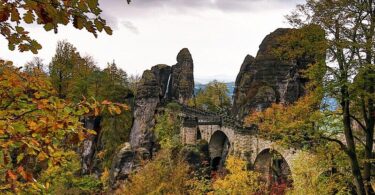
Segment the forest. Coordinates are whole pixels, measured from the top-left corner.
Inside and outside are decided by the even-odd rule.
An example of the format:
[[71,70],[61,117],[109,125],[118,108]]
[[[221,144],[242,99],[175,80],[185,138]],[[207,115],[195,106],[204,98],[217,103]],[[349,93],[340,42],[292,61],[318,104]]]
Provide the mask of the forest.
[[[199,90],[194,89],[194,66],[192,56],[187,48],[182,49],[177,56],[175,65],[158,64],[140,74],[129,74],[115,59],[101,65],[94,56],[80,52],[69,40],[58,40],[51,59],[43,59],[36,56],[24,64],[16,64],[0,55],[0,194],[221,194],[271,194],[275,195],[288,194],[348,194],[369,195],[375,193],[375,154],[374,150],[375,102],[375,4],[372,0],[306,0],[297,5],[285,18],[291,28],[280,28],[265,37],[256,57],[246,56],[235,82],[233,97],[226,84],[218,78],[207,83]],[[0,45],[4,49],[26,53],[38,54],[44,47],[28,33],[30,25],[58,34],[62,25],[71,25],[75,31],[83,31],[94,36],[111,36],[114,29],[106,20],[99,0],[28,0],[22,1],[0,0],[0,37],[7,41],[8,45]],[[124,6],[137,6],[135,2],[129,0],[124,2]]]

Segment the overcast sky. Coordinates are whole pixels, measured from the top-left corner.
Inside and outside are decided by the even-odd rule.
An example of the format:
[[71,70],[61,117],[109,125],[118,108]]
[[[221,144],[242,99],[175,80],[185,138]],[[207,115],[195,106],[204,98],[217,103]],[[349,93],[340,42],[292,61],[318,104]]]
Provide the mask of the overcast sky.
[[[277,28],[290,26],[286,23],[284,16],[294,9],[297,3],[303,3],[303,0],[134,0],[130,5],[126,5],[126,0],[101,0],[100,5],[103,9],[103,16],[114,30],[113,36],[101,33],[97,39],[86,31],[79,31],[69,26],[60,28],[58,35],[51,32],[45,32],[42,27],[33,27],[29,29],[32,37],[37,39],[44,47],[37,56],[41,57],[45,63],[49,63],[55,51],[57,41],[65,39],[74,45],[82,55],[92,55],[100,67],[105,67],[106,63],[114,60],[122,68],[130,74],[142,74],[143,70],[147,69],[156,64],[165,64],[172,65],[176,63],[176,55],[180,49],[187,47],[192,54],[195,67],[195,77],[201,81],[215,78],[219,80],[233,81],[238,73],[241,64],[247,53],[255,56],[259,45],[264,37]],[[12,52],[7,50],[7,42],[0,36],[0,58],[11,60],[21,66],[35,55],[29,53],[20,53],[16,51]]]

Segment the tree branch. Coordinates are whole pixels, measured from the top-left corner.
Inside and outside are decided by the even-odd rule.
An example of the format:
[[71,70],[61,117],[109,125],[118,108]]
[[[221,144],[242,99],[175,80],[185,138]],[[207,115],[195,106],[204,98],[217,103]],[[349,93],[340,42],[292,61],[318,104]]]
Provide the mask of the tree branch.
[[366,128],[364,124],[356,117],[350,114],[350,118],[354,119],[361,127],[362,128],[364,132],[366,132]]
[[366,145],[361,139],[356,136],[353,135],[354,138],[361,144],[365,147],[366,147]]
[[347,152],[347,148],[345,144],[341,141],[337,139],[324,136],[321,136],[321,138],[329,141],[337,143],[339,146],[340,144],[341,149],[345,151],[344,152],[348,153]]

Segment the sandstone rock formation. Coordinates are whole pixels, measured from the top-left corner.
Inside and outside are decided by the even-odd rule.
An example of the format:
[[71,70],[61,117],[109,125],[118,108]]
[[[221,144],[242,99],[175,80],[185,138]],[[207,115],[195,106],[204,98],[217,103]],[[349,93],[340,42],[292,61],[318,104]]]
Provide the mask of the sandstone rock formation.
[[[81,158],[82,174],[88,174],[92,169],[94,165],[95,154],[96,150],[96,145],[98,140],[98,136],[92,135],[91,134],[88,138],[83,141],[82,147],[80,152],[81,154]],[[88,117],[90,118],[86,118],[82,121],[83,123],[85,128],[93,130],[98,134],[99,134],[101,129],[100,126],[101,117]]]
[[140,86],[137,90],[137,97],[135,101],[134,121],[130,136],[130,141],[133,148],[141,147],[145,147],[151,150],[153,146],[153,137],[152,128],[155,122],[154,117],[157,108],[164,96],[167,86],[168,78],[172,69],[166,65],[155,65],[151,70],[147,70],[143,73]]
[[109,181],[112,187],[113,186],[115,185],[117,180],[122,180],[126,179],[129,174],[133,171],[134,161],[134,152],[131,148],[130,144],[129,143],[125,143],[123,147],[121,149],[116,155],[114,160],[115,160],[112,164]]
[[234,93],[234,99],[232,113],[234,115],[240,119],[242,119],[254,110],[261,110],[269,106],[273,103],[290,103],[295,101],[300,97],[304,95],[305,91],[304,87],[307,81],[308,80],[301,75],[300,71],[307,68],[307,65],[312,62],[312,60],[303,58],[284,61],[279,59],[273,51],[279,46],[279,38],[284,35],[286,35],[296,29],[291,29],[279,28],[264,38],[260,46],[256,58],[249,55],[246,56],[236,80],[236,85]]
[[194,92],[194,85],[193,64],[193,60],[191,55],[188,49],[184,47],[179,53],[177,57],[177,64],[173,66],[172,67],[172,72],[170,86],[169,85],[170,90],[167,95],[168,95],[168,97],[179,102],[183,104],[186,104],[187,102],[192,96]]
[[134,120],[130,135],[130,144],[126,144],[115,157],[111,170],[111,184],[114,185],[116,181],[126,178],[129,173],[139,164],[137,159],[144,159],[152,157],[155,146],[155,139],[153,131],[155,124],[155,115],[160,106],[170,101],[177,101],[180,103],[185,104],[193,96],[194,88],[193,61],[190,53],[188,49],[184,48],[179,53],[177,57],[177,64],[172,66],[161,64],[155,66],[143,73],[139,88],[137,90],[137,96],[135,100],[134,116]]
[[135,101],[134,123],[131,131],[130,140],[132,148],[145,147],[151,151],[154,143],[152,129],[155,123],[154,116],[158,106],[162,103],[173,100],[185,104],[193,96],[194,88],[193,61],[190,53],[188,49],[184,47],[179,53],[177,57],[177,64],[171,67],[166,65],[157,65],[151,68],[151,70],[147,70],[143,73],[140,86],[137,90],[138,95]]

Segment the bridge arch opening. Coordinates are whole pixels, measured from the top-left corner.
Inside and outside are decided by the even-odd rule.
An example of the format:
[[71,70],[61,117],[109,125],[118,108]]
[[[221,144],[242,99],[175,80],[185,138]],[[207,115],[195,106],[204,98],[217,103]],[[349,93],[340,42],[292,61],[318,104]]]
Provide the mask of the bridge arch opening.
[[196,136],[197,134],[196,139],[197,140],[201,140],[202,138],[201,132],[199,128],[197,130]]
[[292,182],[291,173],[290,167],[284,157],[280,153],[275,150],[269,149],[265,149],[258,154],[254,163],[254,170],[261,173],[261,178],[268,186],[272,193],[277,194],[284,193],[287,188],[292,186]]
[[209,144],[209,150],[211,161],[211,169],[215,171],[221,169],[223,166],[230,149],[230,143],[228,138],[224,132],[220,131],[216,131],[211,137]]

